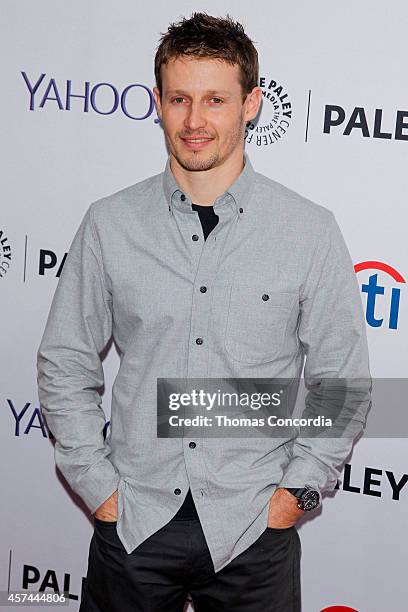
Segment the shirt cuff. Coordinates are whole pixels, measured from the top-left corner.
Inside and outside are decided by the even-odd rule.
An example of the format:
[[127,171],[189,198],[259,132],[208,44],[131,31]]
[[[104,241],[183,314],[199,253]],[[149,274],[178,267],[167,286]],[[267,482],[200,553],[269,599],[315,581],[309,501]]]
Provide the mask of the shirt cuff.
[[303,488],[308,485],[317,490],[321,494],[323,490],[329,489],[333,489],[337,483],[337,479],[333,479],[326,471],[322,469],[318,463],[312,459],[307,460],[300,457],[295,457],[290,462],[285,470],[282,478],[278,485],[279,488]]
[[72,487],[75,492],[80,496],[90,510],[92,514],[98,509],[100,505],[110,497],[118,488],[120,480],[120,475],[116,471],[113,465],[108,459],[104,459],[103,461],[91,466],[81,478]]

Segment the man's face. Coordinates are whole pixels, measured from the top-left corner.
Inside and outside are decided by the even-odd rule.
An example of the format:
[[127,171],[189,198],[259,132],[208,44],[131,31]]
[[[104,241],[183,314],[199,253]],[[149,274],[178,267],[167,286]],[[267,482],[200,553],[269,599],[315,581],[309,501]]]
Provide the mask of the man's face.
[[259,106],[261,91],[256,87],[243,104],[242,89],[239,80],[239,66],[229,64],[222,60],[181,57],[162,65],[162,96],[161,100],[157,87],[153,90],[157,111],[161,119],[170,152],[181,166],[188,171],[204,171],[221,165],[235,152],[243,151],[245,123],[255,117]]

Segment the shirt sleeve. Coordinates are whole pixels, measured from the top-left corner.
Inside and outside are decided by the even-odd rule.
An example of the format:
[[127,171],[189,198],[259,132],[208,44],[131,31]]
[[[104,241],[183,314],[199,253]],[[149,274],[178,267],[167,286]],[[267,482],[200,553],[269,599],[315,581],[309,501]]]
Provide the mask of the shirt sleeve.
[[[321,491],[334,489],[340,474],[340,468],[352,449],[354,439],[362,432],[370,405],[371,379],[365,321],[358,283],[353,264],[342,234],[333,213],[328,211],[329,216],[316,247],[311,268],[301,290],[300,301],[300,319],[298,329],[298,336],[306,357],[304,372],[305,386],[309,390],[305,399],[306,407],[302,416],[315,412],[313,402],[321,383],[327,383],[326,397],[328,402],[330,395],[330,387],[343,386],[344,414],[347,414],[348,432],[343,436],[340,432],[334,437],[322,436],[306,437],[300,432],[291,445],[291,459],[278,486],[300,488],[308,484]],[[330,409],[324,405],[322,412],[330,417]]]
[[41,412],[55,440],[55,462],[72,488],[84,501],[92,513],[117,489],[120,477],[108,457],[110,450],[103,437],[103,431],[106,421],[99,389],[104,383],[104,374],[100,354],[110,339],[112,332],[112,300],[105,284],[100,248],[93,222],[93,204],[86,212],[70,246],[52,302],[45,329],[37,354],[37,380]]

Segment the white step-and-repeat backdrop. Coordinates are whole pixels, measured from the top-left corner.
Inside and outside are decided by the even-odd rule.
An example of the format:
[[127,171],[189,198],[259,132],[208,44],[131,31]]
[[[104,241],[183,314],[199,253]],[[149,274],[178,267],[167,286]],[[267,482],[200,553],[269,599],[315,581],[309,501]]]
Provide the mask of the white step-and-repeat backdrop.
[[[0,222],[0,311],[1,315],[0,422],[1,461],[0,590],[40,589],[70,591],[70,609],[77,610],[86,573],[88,549],[93,527],[82,501],[74,496],[54,466],[53,446],[40,415],[36,383],[36,353],[66,253],[86,208],[93,201],[163,170],[167,155],[152,99],[154,54],[159,35],[173,21],[196,10],[224,16],[227,12],[243,23],[259,51],[261,86],[265,94],[260,122],[248,134],[246,149],[256,169],[334,211],[355,264],[366,314],[373,377],[403,377],[407,375],[407,294],[408,92],[406,79],[408,6],[404,1],[298,2],[224,0],[196,2],[77,0],[4,0],[3,5],[1,98],[3,127],[2,190]],[[337,491],[325,497],[322,511],[301,525],[303,612],[397,612],[407,609],[407,554],[408,461],[406,431],[398,438],[360,439],[345,466]],[[108,420],[110,412],[110,388],[117,371],[118,357],[113,348],[105,359],[106,389],[102,403]]]

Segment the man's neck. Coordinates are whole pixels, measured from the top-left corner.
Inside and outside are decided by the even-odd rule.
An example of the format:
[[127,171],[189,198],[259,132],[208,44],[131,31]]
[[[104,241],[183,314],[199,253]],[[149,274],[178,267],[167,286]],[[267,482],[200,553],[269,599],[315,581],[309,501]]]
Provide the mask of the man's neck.
[[221,165],[205,171],[189,171],[183,168],[177,161],[174,156],[170,155],[170,166],[176,180],[181,188],[191,199],[196,204],[204,206],[212,206],[215,200],[226,191],[240,174],[244,167],[244,155],[242,150],[241,155],[231,156]]

